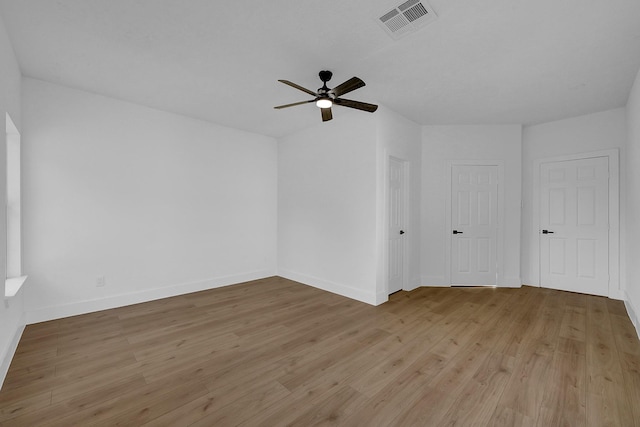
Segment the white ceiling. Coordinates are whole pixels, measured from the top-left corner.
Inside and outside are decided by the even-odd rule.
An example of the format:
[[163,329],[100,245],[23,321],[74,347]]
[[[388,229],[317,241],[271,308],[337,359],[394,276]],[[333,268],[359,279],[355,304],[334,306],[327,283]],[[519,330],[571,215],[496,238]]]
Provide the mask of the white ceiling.
[[[429,0],[439,17],[434,23],[398,41],[391,40],[374,19],[403,1],[371,0],[273,0],[269,1],[165,0],[0,0],[0,13],[8,31],[24,75],[218,123],[227,126],[278,137],[319,122],[321,114],[313,104],[275,111],[272,106],[309,99],[307,95],[276,81],[285,78],[313,90],[322,85],[316,74],[323,68],[335,72],[330,88],[355,75],[368,84],[346,97],[387,106],[419,124],[475,124],[538,123],[623,106],[640,65],[640,0]],[[347,115],[368,113],[334,107],[334,120],[348,119]]]

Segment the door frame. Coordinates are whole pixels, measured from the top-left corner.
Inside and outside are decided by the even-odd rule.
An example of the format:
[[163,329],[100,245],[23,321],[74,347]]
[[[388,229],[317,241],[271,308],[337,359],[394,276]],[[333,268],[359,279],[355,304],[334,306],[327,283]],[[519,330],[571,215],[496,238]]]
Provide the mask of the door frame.
[[609,207],[609,273],[608,296],[615,299],[624,299],[624,295],[620,287],[620,197],[619,150],[615,148],[604,150],[543,158],[534,160],[532,220],[531,241],[531,258],[534,264],[531,270],[538,277],[533,277],[533,281],[538,287],[542,287],[541,281],[540,242],[540,210],[541,194],[540,190],[541,176],[540,168],[543,163],[547,163],[578,160],[600,157],[607,157],[609,168]]
[[[407,160],[395,155],[385,153],[384,160],[384,195],[383,242],[383,257],[384,261],[382,267],[385,297],[389,295],[389,216],[389,197],[390,193],[389,188],[389,179],[390,161],[393,159],[402,163],[402,169],[403,215],[404,229],[410,228],[410,188],[409,184],[411,163]],[[417,230],[408,230],[402,242],[403,250],[403,264],[402,268],[403,272],[402,285],[402,290],[408,290],[409,273],[410,241],[416,237],[411,234]]]
[[496,287],[504,286],[504,224],[505,212],[504,193],[505,189],[504,180],[504,162],[501,160],[451,160],[447,162],[446,170],[447,180],[446,185],[445,228],[445,280],[446,286],[452,286],[451,273],[451,261],[452,236],[450,232],[452,228],[451,216],[452,212],[452,170],[454,166],[496,166],[498,170],[497,206],[496,261]]

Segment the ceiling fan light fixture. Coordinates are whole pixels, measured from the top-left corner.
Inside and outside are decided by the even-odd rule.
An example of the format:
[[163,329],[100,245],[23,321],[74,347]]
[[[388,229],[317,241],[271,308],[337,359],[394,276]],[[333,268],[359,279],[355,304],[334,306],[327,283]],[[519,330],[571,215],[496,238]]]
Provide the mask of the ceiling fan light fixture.
[[320,108],[330,108],[333,104],[332,100],[328,98],[321,98],[316,101],[316,106]]
[[[290,104],[280,105],[273,108],[277,109],[281,109],[311,103],[315,103],[321,110],[322,122],[333,120],[331,107],[335,105],[355,109],[372,113],[376,111],[378,106],[373,104],[341,98],[341,96],[364,86],[365,82],[358,77],[354,77],[331,89],[327,87],[327,82],[331,79],[332,75],[331,71],[323,70],[318,74],[324,85],[315,92],[287,80],[277,80],[280,82],[313,96],[313,98],[306,101],[296,102]],[[419,0],[408,0],[411,1],[421,1]]]

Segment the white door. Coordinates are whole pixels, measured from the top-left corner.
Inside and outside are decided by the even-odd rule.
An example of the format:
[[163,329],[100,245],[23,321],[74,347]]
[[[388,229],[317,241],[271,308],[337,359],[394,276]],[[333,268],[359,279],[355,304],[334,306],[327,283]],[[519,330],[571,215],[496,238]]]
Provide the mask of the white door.
[[609,205],[609,174],[607,157],[596,157],[587,159],[542,163],[540,173],[540,265],[541,271],[540,276],[541,286],[556,289],[607,296],[609,286]]
[[452,165],[451,221],[452,229],[449,230],[451,241],[451,284],[456,285],[497,285],[497,269],[496,265],[497,249],[498,167],[490,165]]
[[404,275],[405,241],[405,233],[404,229],[405,221],[405,181],[404,162],[390,156],[389,161],[388,196],[388,213],[389,223],[388,234],[389,238],[388,247],[388,293],[390,294],[403,289]]

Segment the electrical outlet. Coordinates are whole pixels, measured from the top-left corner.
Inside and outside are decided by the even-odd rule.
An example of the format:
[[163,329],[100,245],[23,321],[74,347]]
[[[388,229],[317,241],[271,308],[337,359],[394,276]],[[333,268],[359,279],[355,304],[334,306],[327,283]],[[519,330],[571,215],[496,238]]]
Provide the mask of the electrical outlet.
[[96,287],[103,287],[106,285],[106,281],[105,276],[98,276],[96,279]]

